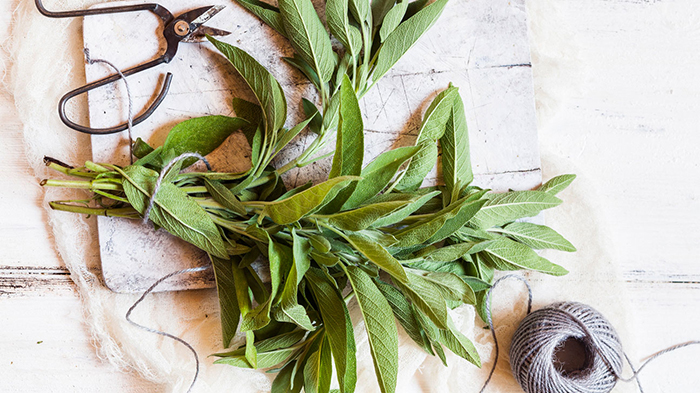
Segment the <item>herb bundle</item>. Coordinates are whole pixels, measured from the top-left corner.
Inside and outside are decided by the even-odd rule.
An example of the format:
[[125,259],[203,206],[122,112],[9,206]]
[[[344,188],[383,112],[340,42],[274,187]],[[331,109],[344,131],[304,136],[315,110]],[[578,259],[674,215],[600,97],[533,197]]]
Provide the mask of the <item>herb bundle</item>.
[[[575,250],[569,242],[547,226],[516,221],[562,203],[555,195],[569,185],[574,175],[557,176],[534,191],[513,191],[496,195],[471,184],[473,179],[464,106],[456,87],[450,86],[436,96],[424,115],[415,145],[388,150],[362,168],[364,149],[363,122],[358,101],[438,18],[448,0],[427,1],[361,0],[327,0],[325,11],[329,30],[342,46],[336,51],[310,0],[280,0],[278,8],[253,0],[237,0],[240,4],[288,39],[297,53],[286,61],[298,69],[318,88],[320,107],[303,98],[304,120],[289,129],[284,127],[288,109],[281,86],[268,71],[242,49],[210,38],[215,47],[225,56],[253,91],[258,103],[234,99],[232,105],[237,117],[209,116],[184,121],[173,128],[162,146],[153,148],[139,138],[134,145],[135,164],[125,167],[92,161],[77,169],[49,158],[47,165],[78,180],[49,179],[42,182],[44,186],[83,188],[93,192],[88,200],[50,202],[54,209],[84,214],[141,219],[150,202],[154,203],[149,218],[156,225],[206,251],[211,256],[220,304],[224,347],[229,347],[237,331],[245,332],[245,345],[216,355],[219,363],[278,372],[272,392],[329,392],[334,366],[341,392],[354,392],[356,381],[356,347],[347,304],[353,297],[358,303],[365,322],[378,383],[383,393],[395,392],[398,369],[398,336],[396,320],[413,340],[427,352],[445,360],[444,347],[478,366],[479,356],[471,342],[456,329],[447,310],[466,304],[474,305],[485,320],[485,294],[498,270],[532,270],[554,275],[566,274],[566,270],[538,255],[534,249]],[[243,132],[251,148],[251,168],[241,173],[180,172],[195,162],[190,158],[178,161],[168,169],[154,196],[157,181],[166,164],[187,151],[207,155],[237,130]],[[335,135],[335,151],[327,182],[287,189],[280,175],[326,157],[321,152]],[[312,144],[292,161],[276,169],[271,161],[305,128],[318,135]],[[420,188],[422,181],[438,161],[439,143],[444,186]],[[251,264],[261,258],[267,261],[271,283],[264,283]]]

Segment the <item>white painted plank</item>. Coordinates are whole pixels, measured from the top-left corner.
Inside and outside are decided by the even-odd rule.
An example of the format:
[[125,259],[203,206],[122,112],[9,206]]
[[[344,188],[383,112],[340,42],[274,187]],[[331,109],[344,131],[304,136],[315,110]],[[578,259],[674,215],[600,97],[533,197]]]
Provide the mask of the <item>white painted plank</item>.
[[[530,189],[538,185],[541,179],[526,14],[523,1],[491,0],[450,2],[439,21],[362,101],[367,132],[365,162],[394,146],[414,143],[422,114],[433,97],[451,82],[460,87],[470,127],[472,159],[477,184],[499,191],[510,189]],[[135,128],[135,134],[158,146],[173,124],[197,115],[231,113],[230,98],[248,90],[230,65],[207,44],[181,44],[176,58],[169,64],[129,78],[136,109],[146,107],[160,86],[161,73],[167,70],[174,74],[169,96],[152,117]],[[207,264],[207,256],[199,250],[162,231],[153,235],[151,227],[119,219],[98,217],[102,269],[107,285],[117,292],[141,291],[169,272]],[[152,14],[140,13],[88,17],[84,18],[84,41],[94,58],[106,58],[122,68],[130,67],[152,58],[165,47],[165,42],[157,40],[151,32],[159,30],[160,22]],[[209,24],[233,32],[223,39],[241,46],[271,71],[284,88],[292,119],[287,126],[295,124],[301,97],[315,97],[307,82],[280,59],[280,51],[290,55],[289,45],[240,7],[233,5],[214,17]],[[90,124],[95,128],[112,126],[124,121],[125,102],[121,83],[89,92]],[[92,137],[93,161],[128,164],[127,137],[123,134]],[[213,154],[212,166],[219,171],[244,169],[241,158],[247,154],[246,142],[239,137]],[[330,158],[313,165],[293,171],[284,179],[289,185],[322,181],[328,174]],[[214,285],[211,274],[207,272],[162,284],[161,290],[200,288]],[[86,65],[86,78],[92,81],[113,73],[112,69],[99,65]],[[285,152],[281,153],[279,161],[289,161],[311,138],[304,134]],[[199,1],[183,4],[166,0],[165,5],[175,14],[206,3]],[[434,185],[439,175],[436,167],[425,181]]]

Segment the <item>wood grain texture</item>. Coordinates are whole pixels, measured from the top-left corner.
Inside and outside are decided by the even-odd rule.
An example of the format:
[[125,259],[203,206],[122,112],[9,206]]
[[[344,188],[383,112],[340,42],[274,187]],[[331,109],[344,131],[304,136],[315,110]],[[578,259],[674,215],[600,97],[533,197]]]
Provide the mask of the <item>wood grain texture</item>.
[[[582,75],[563,70],[558,83],[574,85],[576,92],[558,96],[560,106],[555,116],[540,125],[540,141],[546,159],[544,169],[564,161],[594,185],[623,279],[611,281],[611,285],[624,285],[628,293],[628,306],[635,316],[633,338],[625,338],[624,344],[633,348],[633,360],[638,360],[669,345],[698,337],[700,330],[700,262],[700,158],[695,154],[699,145],[700,103],[700,75],[696,71],[700,58],[700,4],[692,0],[659,1],[585,0],[561,2],[557,33],[568,29],[578,50],[578,60],[586,71]],[[66,272],[54,251],[39,201],[41,192],[24,158],[20,130],[9,96],[0,96],[0,155],[3,159],[0,174],[0,239],[0,333],[0,392],[58,392],[93,391],[96,385],[103,392],[158,392],[158,388],[136,376],[113,369],[99,359],[81,319],[79,298],[66,278]],[[651,365],[642,377],[648,392],[695,392],[700,384],[700,376],[695,370],[699,349],[689,347]],[[11,14],[12,2],[4,1],[0,3],[0,32],[5,33]],[[546,0],[530,0],[531,7]],[[561,228],[566,233],[577,228]]]

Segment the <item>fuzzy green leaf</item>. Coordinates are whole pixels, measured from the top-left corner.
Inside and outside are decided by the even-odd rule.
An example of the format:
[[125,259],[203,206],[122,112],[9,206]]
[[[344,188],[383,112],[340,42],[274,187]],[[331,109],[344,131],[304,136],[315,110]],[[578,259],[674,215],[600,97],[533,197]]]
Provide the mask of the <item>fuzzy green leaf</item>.
[[207,179],[205,177],[205,187],[214,200],[226,208],[232,211],[242,217],[245,217],[247,213],[245,207],[235,195],[227,188],[218,181]]
[[382,393],[393,393],[396,387],[398,371],[398,335],[391,307],[385,298],[370,277],[361,268],[354,266],[347,266],[346,272],[352,286],[365,321],[365,325],[367,332],[376,375]]
[[316,211],[335,197],[338,193],[342,189],[352,182],[359,180],[361,178],[354,176],[345,176],[333,178],[283,200],[272,202],[264,206],[262,214],[271,218],[275,223],[284,225],[296,222],[303,217]]
[[270,134],[280,129],[283,125],[286,119],[286,113],[287,109],[286,100],[280,85],[270,73],[251,56],[241,49],[208,36],[209,41],[228,59],[250,87],[256,97],[262,108],[266,127],[266,133]]
[[359,233],[348,233],[344,235],[349,244],[367,258],[370,261],[388,273],[397,280],[403,282],[409,282],[406,273],[401,265],[382,245],[366,236]]
[[257,0],[235,0],[238,4],[259,18],[265,23],[283,36],[287,37],[287,34],[278,8]]
[[379,50],[375,68],[372,75],[372,78],[375,84],[416,42],[422,35],[426,31],[431,27],[441,14],[448,0],[437,0],[414,15],[399,25],[386,39]]
[[357,375],[356,370],[356,350],[352,323],[345,303],[340,293],[333,283],[319,269],[311,268],[306,275],[307,281],[317,301],[326,331],[332,354],[334,359],[341,392],[346,393],[352,393],[355,388]]
[[343,206],[343,210],[357,207],[383,190],[389,182],[393,179],[401,165],[413,157],[419,151],[418,147],[409,146],[395,149],[382,153],[371,162],[362,170],[361,175],[363,179],[358,183],[356,189]]
[[575,179],[577,175],[569,174],[557,176],[551,179],[536,189],[539,191],[543,191],[555,195],[567,188]]
[[381,43],[385,41],[389,35],[391,33],[397,28],[402,21],[409,3],[409,0],[399,0],[399,2],[392,8],[385,15],[379,31]]
[[216,283],[217,292],[219,300],[223,343],[224,347],[229,347],[232,339],[235,336],[240,318],[240,312],[236,295],[236,290],[231,269],[231,261],[219,258],[209,255],[212,262]]
[[477,228],[484,229],[505,224],[524,217],[529,217],[537,215],[542,210],[558,206],[563,201],[549,193],[540,191],[512,191],[506,193],[489,195],[489,199],[475,216],[471,219],[470,224]]
[[332,358],[330,344],[328,339],[325,335],[320,342],[318,350],[310,355],[304,367],[304,389],[305,393],[329,393],[330,387],[332,376]]
[[529,247],[525,245],[506,238],[501,238],[494,241],[490,242],[486,250],[482,253],[487,263],[499,270],[514,270],[525,269],[537,271],[548,274],[558,276],[564,275],[569,272],[562,267],[552,263],[540,256]]
[[403,207],[413,201],[394,201],[371,204],[352,210],[342,212],[327,216],[328,222],[332,225],[343,230],[356,231],[360,231],[366,229],[379,219]]
[[343,45],[351,56],[356,56],[360,52],[362,44],[362,39],[361,34],[358,28],[350,24],[348,14],[349,0],[328,0],[326,4],[326,15],[328,26],[331,32]]
[[278,2],[286,31],[295,50],[314,70],[322,83],[328,82],[332,76],[335,64],[330,39],[310,0],[282,0]]
[[463,187],[471,183],[473,179],[469,147],[469,139],[463,103],[459,94],[456,94],[451,109],[451,115],[446,125],[444,134],[440,139],[442,150],[442,159],[443,177],[449,194],[454,190],[459,191]]
[[523,222],[515,222],[506,226],[502,229],[494,229],[493,231],[510,237],[534,249],[552,249],[571,252],[577,251],[575,247],[561,235],[554,230],[546,226]]

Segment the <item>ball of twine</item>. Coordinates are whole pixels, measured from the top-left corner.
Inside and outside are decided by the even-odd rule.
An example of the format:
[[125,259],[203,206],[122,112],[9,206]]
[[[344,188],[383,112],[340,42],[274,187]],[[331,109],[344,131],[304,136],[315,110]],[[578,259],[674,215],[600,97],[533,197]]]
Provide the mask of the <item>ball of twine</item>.
[[[614,328],[598,311],[587,305],[575,302],[563,302],[553,304],[531,313],[522,321],[513,337],[510,349],[510,361],[513,375],[526,393],[606,393],[611,391],[615,385],[622,370],[624,352],[618,336]],[[581,369],[569,372],[563,370],[555,361],[557,352],[567,340],[574,339],[581,343],[585,352],[585,361]]]

